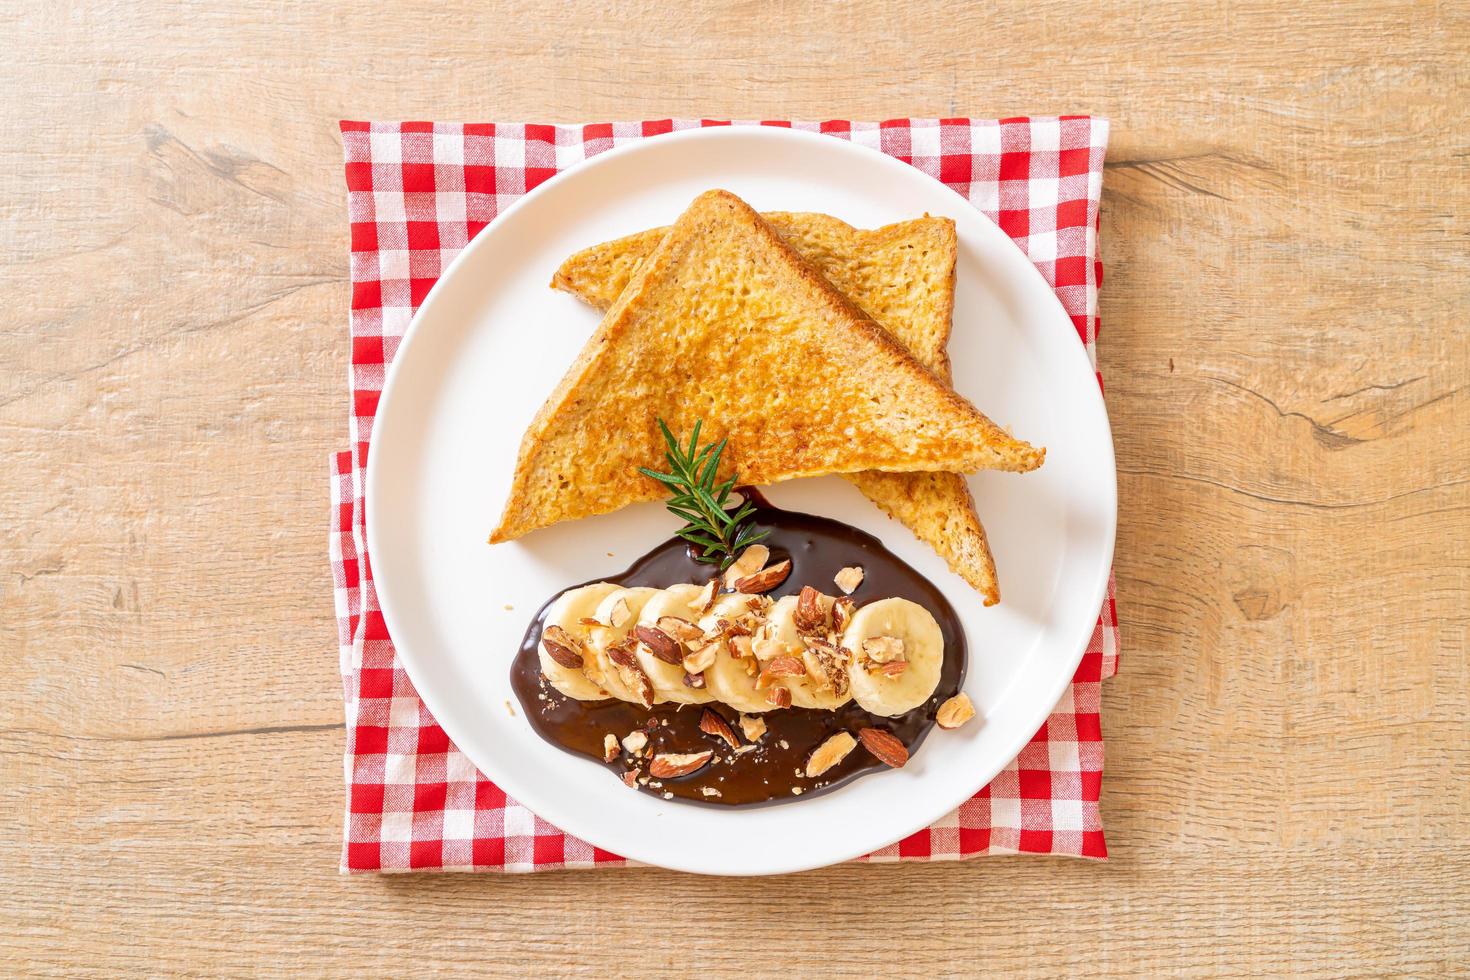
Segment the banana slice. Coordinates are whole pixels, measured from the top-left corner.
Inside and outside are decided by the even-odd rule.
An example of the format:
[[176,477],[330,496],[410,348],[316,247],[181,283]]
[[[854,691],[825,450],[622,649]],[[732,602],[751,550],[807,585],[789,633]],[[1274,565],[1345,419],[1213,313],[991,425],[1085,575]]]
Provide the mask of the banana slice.
[[[865,605],[857,610],[842,637],[843,646],[854,653],[849,672],[853,696],[860,706],[873,714],[890,717],[903,714],[921,705],[931,697],[939,681],[945,654],[942,632],[932,615],[920,605],[902,598],[888,598]],[[908,665],[895,675],[886,674],[877,658],[896,662],[900,655],[893,640],[901,642],[901,659]]]
[[579,700],[604,700],[609,694],[589,677],[586,668],[592,661],[589,641],[592,630],[580,621],[593,616],[599,604],[609,593],[619,590],[618,586],[608,583],[595,583],[563,593],[547,611],[543,636],[554,627],[564,631],[574,640],[577,648],[570,652],[583,660],[583,667],[570,667],[558,662],[549,654],[545,642],[538,645],[538,654],[542,673],[553,686],[564,695]]
[[[656,702],[702,704],[713,700],[707,690],[688,687],[683,681],[685,674],[682,662],[671,664],[655,656],[647,644],[639,641],[635,656],[652,683]],[[705,590],[693,584],[679,584],[658,592],[646,602],[638,619],[638,626],[657,628],[658,621],[665,617],[676,617],[693,624],[699,613],[690,605]]]
[[[771,609],[763,637],[757,651],[764,661],[778,655],[793,656],[809,668],[807,674],[780,678],[790,691],[793,706],[827,710],[835,709],[851,700],[846,665],[838,657],[835,650],[827,650],[805,643],[795,625],[794,616],[798,600],[797,596],[790,595],[780,598]],[[813,671],[824,677],[824,681],[818,681]]]
[[[775,706],[768,701],[766,691],[756,689],[757,674],[749,673],[749,668],[757,663],[753,656],[739,658],[732,654],[728,643],[720,643],[713,663],[704,672],[706,690],[712,698],[744,713],[756,713],[772,710]],[[731,620],[749,611],[749,595],[729,594],[718,599],[710,612],[697,624],[708,633],[716,628],[720,619]]]
[[612,663],[607,653],[610,647],[627,639],[646,604],[659,590],[647,587],[617,588],[604,596],[592,617],[607,626],[593,628],[591,638],[587,646],[594,662],[585,671],[610,694],[620,700],[639,703],[640,697],[618,667]]

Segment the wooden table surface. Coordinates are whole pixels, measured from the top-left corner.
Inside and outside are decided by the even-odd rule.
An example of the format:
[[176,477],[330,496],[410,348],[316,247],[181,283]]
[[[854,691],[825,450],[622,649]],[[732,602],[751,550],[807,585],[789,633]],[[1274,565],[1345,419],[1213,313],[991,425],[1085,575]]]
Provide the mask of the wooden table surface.
[[[1003,9],[932,2],[662,4],[644,0],[343,4],[10,3],[0,8],[0,279],[13,310],[0,325],[0,957],[1,971],[78,974],[623,973],[964,974],[979,972],[1430,974],[1470,971],[1470,435],[1470,14],[1456,3],[1220,4],[1034,2]],[[345,445],[347,233],[337,118],[577,121],[686,115],[812,118],[1096,112],[1114,121],[1103,207],[1102,363],[1116,438],[1121,505],[1116,567],[1124,665],[1105,691],[1107,864],[1027,857],[934,866],[843,867],[770,880],[712,880],[645,869],[518,876],[340,877],[343,729],[326,549],[327,455]]]

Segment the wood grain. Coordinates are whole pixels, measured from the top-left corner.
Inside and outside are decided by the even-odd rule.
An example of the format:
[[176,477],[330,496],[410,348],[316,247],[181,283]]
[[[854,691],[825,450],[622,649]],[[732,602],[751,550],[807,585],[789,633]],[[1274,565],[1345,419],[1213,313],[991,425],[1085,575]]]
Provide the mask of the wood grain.
[[[0,963],[37,975],[528,973],[1036,974],[1470,973],[1470,653],[1470,172],[1470,14],[1455,3],[954,5],[915,0],[825,4],[697,1],[685,11],[645,0],[407,4],[121,3],[0,5],[0,281],[11,300],[0,345]],[[339,877],[341,709],[325,548],[327,454],[344,445],[347,273],[338,117],[587,120],[686,115],[812,118],[1094,112],[1114,119],[1103,211],[1102,361],[1117,444],[1122,506],[1117,565],[1124,671],[1106,687],[1108,864],[996,858],[952,866],[847,867],[763,881],[717,881],[647,870],[527,876]]]

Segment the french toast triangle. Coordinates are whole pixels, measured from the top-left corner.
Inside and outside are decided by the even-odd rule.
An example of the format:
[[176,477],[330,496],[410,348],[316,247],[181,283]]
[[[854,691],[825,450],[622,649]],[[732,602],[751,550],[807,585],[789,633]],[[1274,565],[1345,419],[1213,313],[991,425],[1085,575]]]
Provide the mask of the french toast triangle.
[[490,541],[506,541],[560,521],[596,515],[663,496],[660,484],[638,473],[638,467],[659,465],[664,445],[656,420],[663,419],[675,433],[686,433],[702,418],[706,437],[729,439],[722,469],[756,485],[830,473],[1003,470],[1024,471],[1040,466],[1044,452],[1008,435],[957,394],[809,266],[754,210],[729,192],[709,191],[696,198],[634,275],[523,436],[508,502]]
[[[954,302],[957,238],[953,220],[926,216],[870,230],[858,229],[826,214],[764,211],[761,217],[829,282],[866,312],[935,374],[949,382],[950,368],[947,352]],[[874,503],[931,547],[992,606],[1000,599],[993,556],[964,477],[951,473],[886,473],[869,471],[844,475]],[[557,271],[551,284],[604,311],[617,299],[643,261],[659,245],[669,229],[659,227],[596,245],[570,256]]]

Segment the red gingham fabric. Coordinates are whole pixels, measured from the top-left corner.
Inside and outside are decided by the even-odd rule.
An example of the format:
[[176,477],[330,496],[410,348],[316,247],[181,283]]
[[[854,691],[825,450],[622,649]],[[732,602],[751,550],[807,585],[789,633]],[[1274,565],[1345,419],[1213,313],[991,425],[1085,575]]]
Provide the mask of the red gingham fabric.
[[[551,826],[508,797],[457,751],[423,705],[397,659],[377,604],[365,542],[362,492],[365,460],[384,376],[415,311],[450,260],[505,207],[550,176],[609,148],[676,130],[731,123],[712,120],[663,120],[646,122],[578,125],[395,123],[342,122],[351,240],[351,449],[333,456],[331,549],[347,730],[344,871],[471,870],[526,871],[629,863]],[[882,122],[759,123],[825,133],[882,150],[951,186],[1006,231],[1054,287],[1094,363],[1101,264],[1096,250],[1107,121],[1075,116],[994,120],[899,119]],[[874,861],[959,859],[984,854],[1028,852],[1103,858],[1106,853],[1099,808],[1103,747],[1100,723],[1101,681],[1117,671],[1118,635],[1111,582],[1097,627],[1070,689],[1028,746],[989,786],[940,822],[864,859]]]

